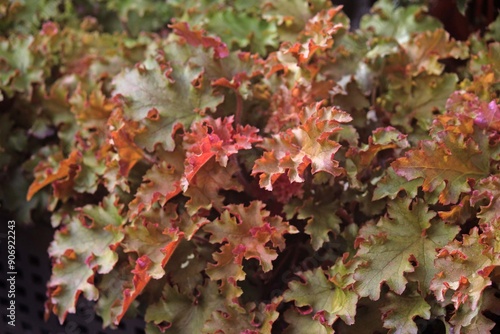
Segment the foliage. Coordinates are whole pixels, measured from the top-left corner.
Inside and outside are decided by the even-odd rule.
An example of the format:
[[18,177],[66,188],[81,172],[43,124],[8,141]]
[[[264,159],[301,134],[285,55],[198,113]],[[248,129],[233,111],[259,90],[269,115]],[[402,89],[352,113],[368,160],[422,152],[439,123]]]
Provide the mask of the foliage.
[[356,31],[349,31],[349,19],[326,1],[104,1],[43,0],[0,3],[0,104],[1,110],[0,155],[2,205],[26,224],[49,212],[56,233],[48,252],[53,262],[45,315],[56,314],[62,324],[80,296],[94,301],[105,326],[115,327],[128,312],[144,316],[147,333],[322,333],[425,332],[484,332],[493,329],[500,278],[500,217],[498,205],[500,194],[499,18],[483,35],[474,32],[465,43],[452,39],[438,21],[417,4],[395,7],[392,1],[380,0]]

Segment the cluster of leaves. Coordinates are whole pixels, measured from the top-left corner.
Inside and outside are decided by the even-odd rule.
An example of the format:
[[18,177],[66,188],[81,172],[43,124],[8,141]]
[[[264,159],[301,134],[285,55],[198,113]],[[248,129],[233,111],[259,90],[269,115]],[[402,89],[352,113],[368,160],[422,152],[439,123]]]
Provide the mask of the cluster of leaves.
[[[148,333],[331,333],[416,332],[428,330],[457,333],[486,332],[495,326],[500,267],[500,171],[500,18],[481,36],[475,33],[465,42],[457,42],[419,5],[395,7],[391,0],[379,1],[357,31],[349,32],[349,22],[339,8],[333,8],[325,1],[193,1],[145,2],[104,1],[93,4],[46,0],[38,3],[12,2],[0,6],[2,18],[0,46],[0,102],[3,110],[0,137],[3,204],[27,222],[41,207],[51,212],[51,225],[57,229],[48,253],[53,259],[53,274],[48,284],[47,317],[52,311],[63,322],[68,312],[73,313],[79,295],[96,302],[96,310],[106,326],[116,326],[127,313],[143,315]],[[33,8],[44,5],[45,10],[32,15]]]

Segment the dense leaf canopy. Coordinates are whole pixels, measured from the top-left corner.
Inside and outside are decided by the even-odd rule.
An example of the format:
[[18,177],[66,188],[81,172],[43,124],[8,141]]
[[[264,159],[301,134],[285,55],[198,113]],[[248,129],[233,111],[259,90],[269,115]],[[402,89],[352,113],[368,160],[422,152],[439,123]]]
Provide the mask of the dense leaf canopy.
[[[128,313],[144,317],[147,333],[391,333],[484,332],[492,329],[498,316],[500,270],[500,16],[483,31],[472,32],[466,41],[456,41],[420,0],[395,6],[392,0],[379,0],[354,32],[342,10],[325,0],[108,1],[31,0],[0,2],[0,201],[20,221],[42,223],[47,215],[56,231],[48,252],[53,264],[45,307],[47,317],[54,313],[62,324],[80,297],[94,301],[105,326],[116,327]],[[465,10],[467,1],[457,1],[457,10]]]

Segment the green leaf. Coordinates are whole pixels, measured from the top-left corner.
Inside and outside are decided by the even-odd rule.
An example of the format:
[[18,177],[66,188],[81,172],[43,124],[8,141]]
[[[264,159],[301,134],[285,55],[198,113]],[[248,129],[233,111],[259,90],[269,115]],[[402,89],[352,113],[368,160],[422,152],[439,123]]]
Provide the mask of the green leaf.
[[278,29],[278,35],[282,41],[295,41],[298,35],[303,29],[310,18],[318,11],[329,6],[328,2],[323,0],[315,1],[313,6],[309,6],[310,3],[300,0],[277,0],[273,1],[263,0],[262,3],[263,14],[262,15],[265,20],[271,22],[276,22]]
[[135,69],[126,71],[117,76],[113,81],[115,88],[114,94],[123,100],[124,116],[128,119],[139,122],[144,128],[135,138],[138,145],[150,151],[154,151],[157,144],[168,151],[173,151],[175,144],[173,136],[178,128],[187,127],[194,121],[199,119],[209,109],[214,110],[223,100],[223,96],[214,96],[210,84],[204,77],[203,69],[189,63],[186,67],[175,63],[168,64],[168,60],[159,58],[155,60],[149,59]]
[[211,245],[201,244],[197,244],[192,241],[183,240],[176,249],[174,254],[167,264],[165,270],[172,286],[177,286],[180,293],[187,296],[192,293],[197,286],[204,284],[205,275],[203,275],[204,271],[212,257],[212,253],[215,247]]
[[489,173],[489,165],[490,159],[486,151],[480,149],[476,143],[471,139],[466,139],[461,135],[448,132],[441,132],[438,134],[439,142],[429,140],[421,141],[418,149],[413,149],[406,153],[406,157],[401,158],[392,163],[392,166],[398,175],[403,176],[408,180],[413,180],[419,178],[424,178],[422,189],[427,192],[431,192],[440,186],[446,184],[446,187],[441,192],[439,196],[439,201],[444,204],[456,203],[461,193],[467,193],[471,191],[470,185],[468,183],[468,179],[478,179],[482,177],[486,177]]
[[420,75],[412,79],[406,79],[400,84],[392,84],[387,95],[381,97],[382,105],[389,110],[394,110],[395,114],[391,120],[391,124],[395,126],[403,126],[408,133],[413,131],[411,124],[412,120],[416,119],[420,128],[427,130],[430,128],[434,111],[443,111],[447,100],[451,93],[456,90],[456,86],[458,79],[455,73],[446,73],[440,76],[428,75]]
[[55,311],[61,323],[63,322],[67,313],[74,313],[76,300],[83,290],[88,298],[96,299],[98,295],[97,290],[92,283],[95,271],[102,274],[109,273],[113,268],[118,260],[118,256],[114,250],[124,237],[120,227],[125,221],[121,214],[121,207],[114,196],[109,196],[99,205],[88,205],[80,209],[80,214],[64,218],[66,222],[55,235],[54,239],[49,248],[49,255],[57,261],[48,285],[53,289],[47,307]]
[[442,222],[431,222],[437,213],[428,210],[427,205],[421,200],[414,201],[398,198],[388,204],[388,214],[375,225],[369,223],[361,228],[356,242],[360,247],[355,256],[364,262],[356,270],[354,275],[355,283],[354,287],[361,297],[368,296],[373,300],[379,299],[380,295],[381,284],[386,282],[390,289],[398,294],[402,294],[405,290],[408,279],[418,282],[420,291],[428,291],[432,279],[437,272],[432,264],[437,254],[436,249],[442,247],[452,240],[458,231],[457,227],[448,226]]
[[430,311],[431,307],[419,293],[415,291],[409,291],[400,296],[391,292],[388,293],[386,297],[388,303],[380,309],[383,315],[384,327],[390,329],[389,333],[401,334],[403,333],[416,334],[419,332],[417,326],[414,321],[415,317],[420,317],[424,319],[429,319],[431,315]]
[[372,9],[373,15],[366,15],[362,18],[360,28],[363,30],[373,31],[375,35],[380,36],[391,37],[395,39],[400,43],[404,43],[409,41],[415,33],[435,30],[441,27],[439,21],[429,15],[423,15],[423,8],[415,5],[411,5],[406,7],[399,7],[395,8],[391,0],[380,0]]
[[165,275],[164,267],[166,263],[165,259],[167,249],[169,249],[169,245],[179,241],[181,237],[174,231],[170,230],[170,221],[166,219],[160,224],[155,224],[146,218],[145,222],[132,225],[126,226],[125,231],[125,238],[121,244],[126,253],[135,252],[140,257],[146,256],[151,262],[147,269],[148,274],[155,279],[159,279]]
[[98,273],[106,273],[110,271],[118,259],[117,255],[113,250],[123,239],[124,235],[120,229],[121,225],[125,223],[125,219],[121,215],[122,205],[118,205],[117,200],[113,195],[104,199],[101,205],[97,206],[91,205],[87,205],[80,209],[80,214],[69,219],[69,223],[65,224],[61,230],[57,232],[49,248],[49,255],[53,257],[60,257],[69,250],[84,257],[86,262],[90,268],[97,266]]
[[64,6],[68,7],[70,6],[66,1],[63,6],[62,0],[20,0],[16,1],[3,2],[0,6],[7,6],[3,11],[2,20],[0,24],[0,31],[3,34],[9,31],[21,33],[25,35],[35,33],[41,28],[42,22],[50,20],[65,18],[63,14],[60,10],[60,7]]
[[466,11],[468,7],[471,0],[457,0],[457,7],[461,14],[465,16],[466,15]]
[[211,314],[220,309],[224,309],[224,299],[219,293],[217,284],[212,281],[207,281],[206,285],[196,287],[196,295],[181,294],[176,287],[169,284],[165,284],[160,298],[156,303],[149,305],[146,311],[145,320],[149,322],[166,327],[166,333],[205,333],[204,327],[206,322],[211,318]]
[[[0,88],[6,93],[7,97],[11,97],[16,93],[22,93],[27,95],[29,101],[33,92],[32,85],[36,83],[43,84],[44,64],[43,57],[36,55],[33,49],[34,37],[30,36],[25,37],[19,36],[12,36],[10,40],[4,39],[0,39]],[[2,101],[2,95],[0,92],[0,101]]]
[[124,297],[123,292],[128,289],[133,289],[133,278],[134,274],[132,273],[135,263],[131,259],[127,260],[123,259],[115,265],[112,271],[103,276],[97,285],[99,292],[99,298],[96,305],[96,313],[103,319],[103,326],[112,326],[117,318],[123,310]]
[[433,31],[426,31],[418,34],[403,46],[407,53],[412,68],[413,76],[425,71],[427,74],[441,75],[444,69],[444,65],[438,62],[439,60],[448,58],[461,59],[467,59],[469,56],[469,52],[467,47],[464,43],[451,40],[449,34],[443,29],[437,29]]
[[133,201],[129,205],[130,210],[129,214],[131,218],[136,217],[140,212],[149,210],[158,202],[162,207],[169,200],[181,192],[181,180],[184,170],[184,152],[178,148],[173,152],[164,152],[160,155],[162,159],[151,167],[146,173]]
[[99,293],[93,282],[94,270],[85,264],[86,259],[85,256],[77,255],[74,252],[70,251],[59,257],[53,266],[51,278],[47,285],[49,298],[45,305],[46,310],[51,311],[58,316],[60,324],[63,324],[67,313],[76,313],[76,303],[79,296],[82,292],[87,300],[97,300]]
[[463,235],[463,242],[455,240],[441,249],[435,262],[436,275],[432,281],[430,288],[434,293],[438,301],[443,301],[448,290],[452,290],[452,299],[455,309],[459,309],[460,305],[467,304],[471,311],[475,311],[477,308],[484,289],[491,284],[491,279],[488,277],[494,267],[500,265],[500,260],[491,251],[491,247],[481,242],[477,227],[474,227],[470,233]]
[[284,330],[283,334],[301,334],[305,332],[313,333],[318,334],[333,334],[334,332],[331,326],[322,324],[318,320],[314,320],[310,315],[304,315],[293,309],[288,309],[284,314],[285,321],[290,325]]
[[393,200],[397,197],[400,191],[404,190],[408,198],[415,198],[417,194],[418,188],[423,184],[423,179],[419,178],[409,181],[403,177],[397,174],[391,166],[386,171],[385,175],[376,185],[373,195],[373,200],[378,200],[382,198],[387,197]]
[[284,301],[294,301],[295,306],[309,308],[313,315],[324,312],[325,322],[331,325],[339,317],[348,323],[352,324],[356,311],[356,305],[359,298],[356,293],[329,280],[321,268],[317,268],[311,271],[307,271],[298,274],[301,279],[304,283],[297,281],[293,281],[289,283],[289,290],[285,291],[284,296]]
[[228,8],[228,9],[216,12],[209,19],[207,25],[207,29],[218,36],[229,45],[235,45],[236,48],[243,49],[248,49],[253,53],[258,53],[266,56],[268,49],[276,49],[278,46],[278,36],[276,26],[272,23],[267,22],[259,17],[241,12],[236,12]]
[[488,39],[496,41],[500,41],[500,18],[498,15],[495,20],[488,26],[488,30],[486,34],[485,35],[485,39]]
[[300,206],[296,203],[292,203],[289,206],[290,210],[293,210],[293,214],[297,213],[297,219],[307,219],[307,224],[305,228],[305,233],[311,237],[311,243],[314,250],[318,250],[325,242],[330,241],[329,232],[333,232],[334,236],[340,233],[340,225],[342,221],[335,213],[339,208],[338,203],[332,202],[331,203],[315,202],[311,199],[305,201]]
[[260,303],[257,305],[250,303],[244,308],[236,304],[228,305],[225,310],[213,312],[212,317],[207,323],[206,329],[206,333],[241,333],[258,334],[256,333],[271,334],[272,325],[277,319],[279,315],[277,308],[281,303],[282,297],[273,298],[270,303]]

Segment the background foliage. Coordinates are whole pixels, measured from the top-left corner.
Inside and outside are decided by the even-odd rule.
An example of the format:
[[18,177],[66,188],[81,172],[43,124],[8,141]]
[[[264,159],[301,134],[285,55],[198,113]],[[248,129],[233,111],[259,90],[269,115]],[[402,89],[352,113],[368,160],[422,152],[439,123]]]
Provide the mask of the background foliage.
[[498,299],[500,276],[499,154],[500,18],[463,41],[454,40],[422,3],[401,4],[380,0],[360,22],[360,29],[349,32],[349,18],[327,1],[113,1],[25,1],[0,2],[0,151],[1,201],[22,222],[38,221],[48,212],[56,234],[48,251],[53,261],[53,273],[48,285],[47,316],[54,312],[62,323],[80,296],[94,301],[105,326],[116,326],[126,314],[144,316],[148,333],[334,333],[488,332],[500,315]]

